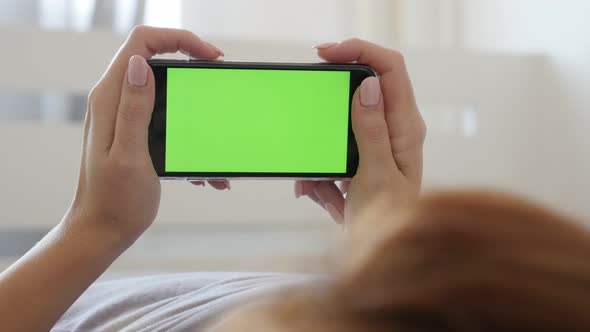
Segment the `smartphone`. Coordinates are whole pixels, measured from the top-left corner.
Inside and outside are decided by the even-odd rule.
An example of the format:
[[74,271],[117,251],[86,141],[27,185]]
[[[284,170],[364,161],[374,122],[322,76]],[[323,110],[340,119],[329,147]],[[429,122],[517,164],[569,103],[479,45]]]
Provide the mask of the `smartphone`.
[[354,93],[364,79],[376,75],[370,67],[356,64],[322,64],[258,63],[188,60],[159,60],[149,61],[155,77],[156,99],[149,131],[149,150],[155,170],[160,178],[199,180],[245,178],[269,178],[326,180],[352,178],[356,173],[359,157],[351,125],[351,103]]

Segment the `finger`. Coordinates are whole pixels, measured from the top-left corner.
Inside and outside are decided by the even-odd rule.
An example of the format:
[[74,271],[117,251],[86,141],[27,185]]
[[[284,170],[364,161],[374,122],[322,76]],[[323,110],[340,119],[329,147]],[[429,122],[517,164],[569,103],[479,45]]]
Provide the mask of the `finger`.
[[295,193],[295,197],[298,198],[309,195],[309,194],[314,192],[313,191],[314,186],[319,182],[315,181],[301,180],[297,180],[294,187]]
[[353,98],[352,113],[352,125],[359,151],[360,160],[358,172],[368,176],[380,179],[392,172],[399,172],[395,163],[392,152],[389,136],[388,126],[385,118],[384,105],[379,80],[377,77],[369,77],[363,81]]
[[302,195],[303,182],[299,180],[297,180],[296,182],[295,180],[294,187],[295,196],[298,200]]
[[93,112],[93,121],[91,125],[91,130],[96,148],[108,151],[113,141],[115,127],[116,109],[120,102],[120,89],[116,88],[125,77],[130,56],[138,55],[148,59],[156,54],[171,53],[181,50],[194,57],[213,59],[220,55],[214,47],[200,39],[190,31],[185,30],[158,28],[139,26],[134,29],[116,55],[113,61],[99,82],[92,91],[89,98],[89,107]]
[[397,51],[385,48],[369,42],[357,39],[351,39],[338,44],[329,44],[325,47],[318,47],[318,55],[327,61],[340,63],[347,62],[356,62],[368,65],[379,73],[382,90],[386,107],[385,111],[393,154],[397,165],[403,174],[409,178],[419,182],[422,176],[422,148],[426,132],[426,127],[417,107],[412,86],[403,56]]
[[[300,192],[300,196],[306,196],[313,192],[314,187],[320,182],[316,181],[303,180],[301,181],[297,181],[296,185],[298,183],[302,184],[301,185]],[[297,186],[296,189],[297,191]]]
[[[231,189],[231,185],[229,181],[209,181],[210,185],[216,189],[220,190]],[[205,181],[188,181],[192,184],[196,186],[205,186]]]
[[324,204],[316,194],[314,190],[315,186],[321,183],[317,181],[312,181],[298,180],[295,184],[295,195],[297,199],[303,196],[307,196],[321,207],[324,208]]
[[133,55],[138,54],[148,59],[157,54],[172,53],[180,51],[192,57],[197,58],[216,59],[224,53],[211,44],[202,40],[196,35],[188,30],[164,28],[158,28],[146,26],[137,26],[132,31],[127,39],[116,55],[105,76],[115,76],[114,79],[120,79],[125,71],[125,65],[126,59]]
[[328,43],[324,45],[316,46],[319,56],[326,61],[337,63],[341,63],[356,62],[367,65],[374,69],[381,75],[394,70],[395,64],[392,60],[391,56],[394,51],[364,40],[353,38],[344,41],[340,43]]
[[209,184],[214,188],[218,190],[224,190],[228,189],[229,190],[231,188],[229,184],[229,181],[223,180],[218,180],[214,181],[208,181]]
[[324,205],[314,192],[313,189],[318,182],[314,181],[305,181],[299,180],[295,182],[295,194],[296,198],[299,198],[303,196],[307,196],[321,207],[324,208]]
[[333,182],[319,182],[314,188],[314,192],[315,194],[323,204],[323,206],[329,213],[334,221],[339,224],[344,224],[344,212],[345,200],[342,193],[338,188]]
[[317,196],[314,192],[307,194],[306,196],[308,197],[317,204],[321,207],[324,208],[324,205],[322,201]]
[[[221,49],[214,45],[209,42],[205,42],[207,45],[208,46],[216,51],[218,55],[217,57],[224,57],[225,55],[225,54]],[[189,55],[191,55],[184,52],[183,52],[184,54]]]
[[155,92],[153,74],[151,69],[144,58],[138,55],[135,55],[130,58],[126,77],[125,77],[121,93],[121,99],[117,111],[115,135],[111,152],[118,153],[123,153],[125,156],[133,158],[142,158],[149,157],[148,142],[148,127],[150,122],[153,109]]
[[[295,182],[295,195],[297,199],[303,196],[307,196],[317,203],[323,207],[323,204],[315,194],[314,190],[315,186],[322,182],[314,181],[310,181],[300,180]],[[347,193],[349,189],[350,181],[346,180],[347,181],[342,181],[340,185],[340,189],[343,194]]]

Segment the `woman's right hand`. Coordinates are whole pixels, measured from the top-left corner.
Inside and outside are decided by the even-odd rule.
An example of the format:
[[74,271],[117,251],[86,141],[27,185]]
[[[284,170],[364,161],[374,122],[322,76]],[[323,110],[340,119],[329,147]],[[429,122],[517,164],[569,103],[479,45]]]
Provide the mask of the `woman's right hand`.
[[296,197],[308,196],[327,210],[337,223],[350,225],[359,220],[372,220],[379,222],[387,219],[387,215],[393,213],[414,202],[419,194],[421,186],[423,158],[422,154],[426,131],[426,126],[418,110],[412,87],[403,57],[399,52],[381,47],[363,40],[351,39],[338,44],[332,43],[317,46],[319,56],[327,61],[338,63],[355,62],[368,65],[378,72],[379,77],[366,79],[354,96],[352,110],[352,124],[360,154],[360,161],[357,173],[351,182],[342,183],[340,188],[332,181],[315,182],[311,181],[297,181],[295,187]]

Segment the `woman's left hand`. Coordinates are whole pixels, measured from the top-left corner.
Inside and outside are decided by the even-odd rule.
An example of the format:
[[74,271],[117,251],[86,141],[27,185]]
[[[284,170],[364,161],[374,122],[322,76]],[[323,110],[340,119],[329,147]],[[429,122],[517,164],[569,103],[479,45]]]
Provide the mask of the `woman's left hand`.
[[146,60],[157,54],[181,52],[194,57],[214,59],[224,54],[220,50],[186,30],[168,29],[140,26],[135,28],[89,96],[88,103],[88,111],[85,124],[81,166],[77,191],[65,222],[82,223],[90,230],[96,228],[103,230],[108,230],[107,234],[112,235],[128,245],[150,226],[157,213],[160,197],[160,183],[153,167],[148,148],[148,129],[154,104],[155,88],[154,75]]
[[180,50],[194,57],[214,59],[222,53],[213,46],[201,40],[189,31],[146,27],[136,27],[89,96],[87,114],[84,129],[82,156],[78,185],[73,202],[64,219],[30,251],[9,268],[0,274],[0,319],[4,331],[48,331],[85,289],[101,275],[121,253],[125,251],[154,221],[159,206],[160,194],[160,183],[153,167],[148,148],[148,129],[154,104],[154,75],[145,60],[158,53],[173,53]]

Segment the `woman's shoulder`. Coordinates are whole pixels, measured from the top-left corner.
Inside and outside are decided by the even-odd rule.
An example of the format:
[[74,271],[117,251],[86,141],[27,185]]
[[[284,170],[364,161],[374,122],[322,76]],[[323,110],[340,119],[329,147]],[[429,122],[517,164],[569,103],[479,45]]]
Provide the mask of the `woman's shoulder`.
[[190,325],[192,329],[203,326],[220,315],[274,290],[309,282],[321,278],[320,276],[296,274],[215,272],[202,272],[198,273],[158,274],[143,276],[107,276],[96,282],[79,298],[54,327],[53,331],[103,331],[107,330],[128,331],[168,331],[181,330],[179,326]]

